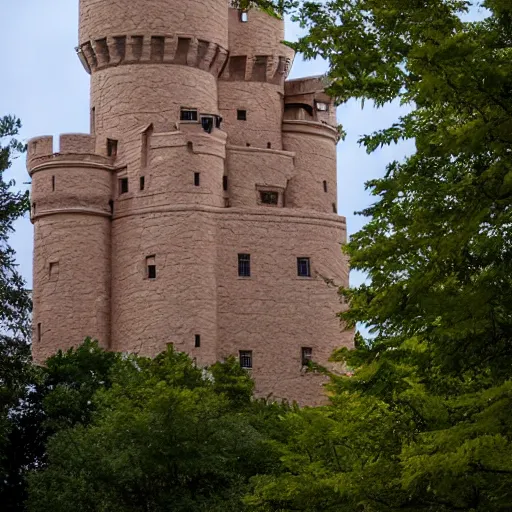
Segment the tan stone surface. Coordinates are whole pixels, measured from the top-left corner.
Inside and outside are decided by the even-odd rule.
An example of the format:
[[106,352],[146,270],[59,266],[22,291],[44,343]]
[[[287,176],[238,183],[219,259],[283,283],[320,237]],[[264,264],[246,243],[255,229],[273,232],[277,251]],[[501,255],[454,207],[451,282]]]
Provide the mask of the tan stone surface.
[[[252,349],[257,394],[311,405],[324,401],[322,376],[305,372],[301,362],[301,347],[313,348],[313,360],[326,365],[334,348],[352,343],[351,333],[342,331],[337,314],[344,306],[338,301],[337,286],[348,286],[348,264],[340,249],[346,237],[345,220],[332,212],[336,199],[336,112],[318,77],[284,83],[294,53],[282,45],[284,22],[252,10],[245,24],[225,0],[173,2],[81,0],[81,56],[91,73],[91,135],[65,134],[57,147],[51,136],[29,140],[27,165],[32,178],[32,217],[35,227],[34,268],[34,358],[40,362],[56,350],[81,343],[86,336],[98,337],[103,347],[154,356],[170,343],[194,357],[200,366]],[[199,115],[223,116],[223,124],[207,134],[200,122],[180,121],[181,108],[196,108]],[[251,278],[238,277],[238,253],[251,254]],[[308,279],[297,277],[297,257],[310,257],[312,274]],[[261,192],[277,192],[278,205],[263,205]],[[247,110],[247,121],[237,120],[237,109]],[[156,265],[156,280],[148,277],[148,265]],[[328,110],[318,110],[318,102],[329,104]],[[201,335],[201,347],[195,347],[195,335]]]

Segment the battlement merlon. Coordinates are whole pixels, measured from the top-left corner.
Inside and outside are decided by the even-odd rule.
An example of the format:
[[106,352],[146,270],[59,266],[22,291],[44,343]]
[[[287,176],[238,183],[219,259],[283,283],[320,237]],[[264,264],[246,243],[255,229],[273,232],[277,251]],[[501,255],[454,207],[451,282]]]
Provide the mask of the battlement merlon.
[[95,151],[96,143],[96,137],[88,134],[62,134],[60,137],[60,148],[58,152],[54,152],[54,140],[53,136],[42,136],[30,139],[28,143],[27,158],[27,170],[31,176],[41,165],[49,163],[56,164],[72,161],[74,163],[82,162],[90,165],[111,168],[115,159],[115,153],[108,157],[108,142],[105,138],[105,154],[101,155]]
[[285,107],[285,119],[307,120],[325,123],[333,127],[337,127],[336,106],[332,97],[326,93],[327,83],[324,76],[320,75],[289,80],[285,81],[285,95],[284,99]]

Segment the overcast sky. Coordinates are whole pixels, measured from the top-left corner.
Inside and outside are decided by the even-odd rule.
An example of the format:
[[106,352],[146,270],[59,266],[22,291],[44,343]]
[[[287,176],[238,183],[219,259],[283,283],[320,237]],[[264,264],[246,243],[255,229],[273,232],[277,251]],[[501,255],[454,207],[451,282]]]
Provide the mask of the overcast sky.
[[[76,56],[74,49],[77,43],[78,23],[78,0],[21,0],[14,2],[0,0],[3,4],[1,8],[0,27],[0,115],[13,114],[21,118],[23,125],[21,137],[24,141],[34,136],[66,133],[89,132],[89,78]],[[353,214],[370,204],[371,198],[364,188],[365,181],[383,175],[388,162],[396,159],[400,160],[413,149],[411,142],[380,150],[369,156],[356,142],[360,136],[388,126],[400,116],[400,108],[394,105],[378,110],[366,106],[363,111],[358,103],[352,102],[338,108],[338,121],[342,123],[348,134],[347,139],[338,145],[338,174],[339,214],[346,216],[349,234],[361,229],[366,219]],[[17,223],[11,242],[16,251],[20,269],[30,289],[32,285],[32,226],[27,217]],[[326,69],[323,62],[304,62],[298,55],[291,74],[292,78],[323,73]],[[22,183],[29,181],[24,159],[20,157],[6,177],[13,177],[19,187],[27,187]],[[297,34],[297,27],[287,24],[287,39],[293,39]],[[352,283],[356,284],[361,280],[361,276],[352,275]]]

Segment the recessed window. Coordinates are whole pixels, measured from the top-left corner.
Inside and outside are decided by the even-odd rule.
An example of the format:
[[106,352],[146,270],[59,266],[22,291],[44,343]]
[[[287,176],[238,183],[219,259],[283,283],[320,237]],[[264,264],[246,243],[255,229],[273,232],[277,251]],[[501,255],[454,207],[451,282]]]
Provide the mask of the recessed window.
[[246,147],[251,147],[251,144],[250,143],[246,143]]
[[244,23],[247,23],[248,21],[248,12],[246,11],[241,11],[240,14],[240,21]]
[[56,188],[56,180],[55,176],[52,176],[52,191],[54,192]]
[[194,185],[198,187],[199,185],[200,187],[200,174],[201,173],[198,172],[194,173]]
[[122,178],[120,179],[119,180],[119,192],[120,194],[124,194],[128,193],[129,189],[129,185],[128,178]]
[[54,281],[58,280],[59,274],[59,262],[50,262],[49,267],[49,275],[50,281]]
[[228,190],[228,176],[223,176],[223,190],[226,191]]
[[182,108],[181,111],[180,115],[180,119],[183,121],[198,121],[198,113],[197,109],[188,109]]
[[156,257],[154,256],[148,256],[146,259],[146,275],[147,279],[156,279]]
[[268,142],[267,145],[267,149],[271,149],[272,147],[272,146],[271,142]]
[[311,277],[311,273],[310,258],[306,257],[300,257],[298,258],[297,259],[297,268],[298,276],[301,277]]
[[195,336],[195,348],[200,348],[201,344],[201,336],[197,334]]
[[274,205],[278,205],[279,199],[279,193],[275,191],[260,191],[260,195],[261,203],[263,204]]
[[329,105],[328,103],[320,102],[316,102],[316,109],[319,111],[328,111],[329,109]]
[[337,208],[336,203],[332,203],[333,213],[338,213],[337,210]]
[[118,141],[113,139],[107,139],[107,155],[110,157],[114,157],[117,155],[118,145]]
[[301,352],[302,366],[308,366],[312,361],[312,348],[308,347],[302,347]]
[[140,189],[141,191],[145,190],[145,178],[146,177],[142,176],[140,178]]
[[36,202],[32,203],[32,210],[34,216],[36,213],[36,203],[34,203]]
[[113,200],[109,200],[109,206],[111,214],[114,214],[114,202]]
[[215,125],[217,129],[220,129],[223,121],[223,118],[220,116],[215,116]]
[[326,192],[328,192],[328,188],[327,181],[324,180],[323,183],[324,192],[328,193]]
[[250,277],[251,275],[251,263],[250,254],[238,254],[238,273],[240,277]]
[[248,369],[252,369],[253,365],[252,351],[240,351],[239,354],[239,359],[241,368]]
[[95,107],[92,107],[91,109],[90,124],[90,128],[91,134],[95,135],[96,116],[96,111]]
[[37,325],[37,341],[39,341],[40,342],[42,338],[42,325],[43,324],[39,323]]
[[214,117],[212,116],[202,116],[201,119],[201,123],[204,131],[208,133],[212,133],[214,126]]
[[237,120],[244,121],[248,120],[247,119],[247,111],[245,110],[240,109],[238,110],[237,111]]

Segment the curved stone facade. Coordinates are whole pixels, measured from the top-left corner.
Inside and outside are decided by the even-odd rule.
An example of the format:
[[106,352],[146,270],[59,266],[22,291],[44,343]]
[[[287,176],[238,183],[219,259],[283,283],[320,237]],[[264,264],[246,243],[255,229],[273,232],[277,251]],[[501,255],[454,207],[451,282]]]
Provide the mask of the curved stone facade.
[[69,348],[90,335],[112,350],[155,356],[170,344],[190,354],[199,365],[207,365],[234,354],[255,378],[257,395],[312,404],[324,402],[322,375],[307,370],[307,358],[325,366],[334,348],[352,343],[351,333],[342,330],[337,314],[343,307],[337,295],[338,286],[348,286],[348,263],[340,251],[346,237],[345,220],[336,214],[336,111],[320,77],[286,81],[294,52],[282,44],[284,23],[261,12],[252,10],[246,15],[228,7],[226,0],[176,2],[132,0],[124,4],[107,0],[81,0],[79,57],[91,76],[91,135],[64,134],[57,149],[51,136],[29,141],[27,166],[32,177],[32,217],[35,227],[34,295],[34,358],[41,361],[60,348]]

